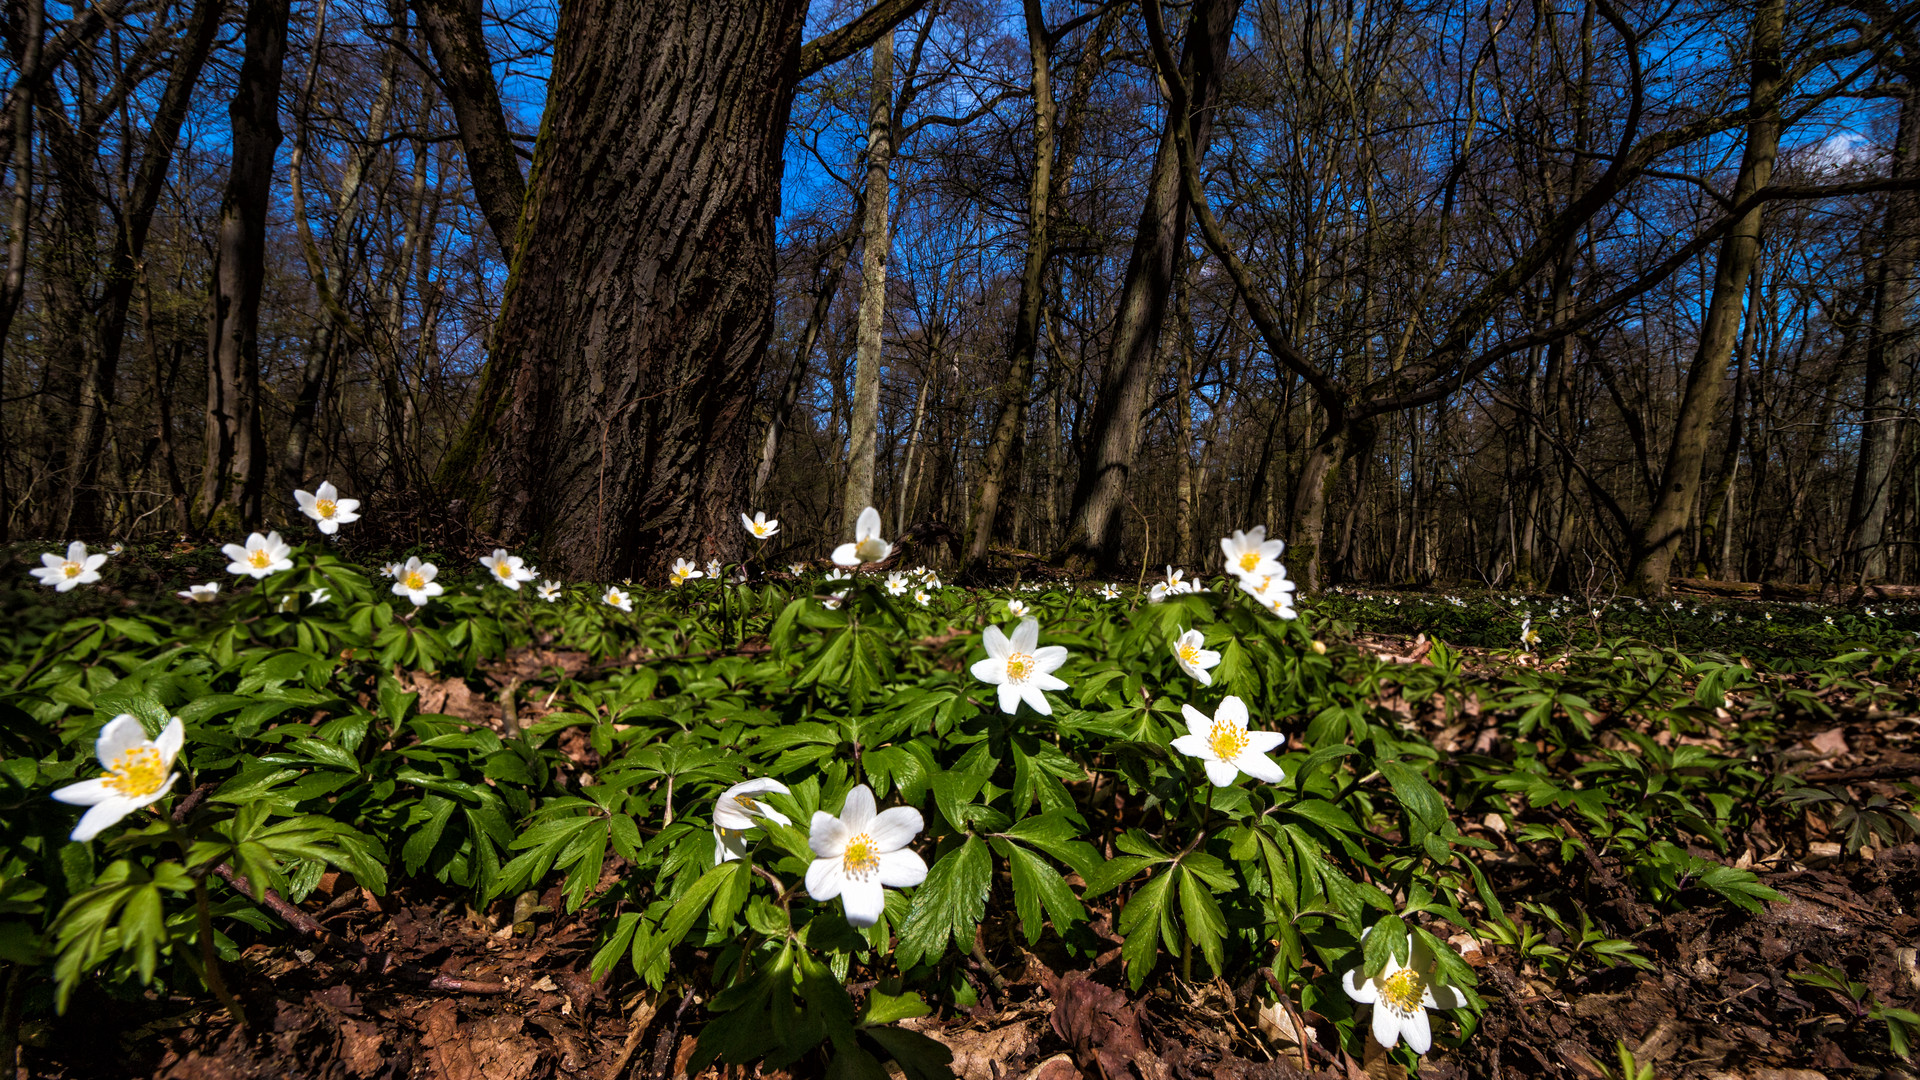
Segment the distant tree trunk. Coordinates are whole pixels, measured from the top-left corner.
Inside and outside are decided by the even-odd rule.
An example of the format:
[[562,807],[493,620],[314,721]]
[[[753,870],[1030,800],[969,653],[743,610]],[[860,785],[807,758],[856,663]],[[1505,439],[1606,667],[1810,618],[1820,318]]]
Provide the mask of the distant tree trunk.
[[760,460],[755,472],[751,490],[756,501],[768,482],[776,460],[782,435],[805,384],[810,355],[827,318],[850,256],[855,234],[851,228],[836,238],[821,255],[820,262],[825,268],[823,277],[816,286],[813,305],[799,340],[795,344],[780,399],[774,404],[763,439]]
[[873,43],[862,238],[862,272],[854,388],[849,425],[849,459],[840,531],[850,537],[859,514],[874,501],[880,383],[883,355],[887,265],[890,251],[889,213],[889,172],[893,140],[893,36],[890,32]]
[[282,136],[278,121],[279,95],[288,28],[289,0],[249,0],[245,16],[244,51],[230,114],[232,163],[216,226],[209,328],[205,458],[197,510],[202,528],[230,526],[212,521],[216,511],[230,507],[238,510],[239,524],[250,526],[260,523],[266,454],[261,432],[258,339],[259,308],[264,281],[266,219],[274,172],[274,158]]
[[[1701,330],[1699,347],[1689,373],[1656,501],[1641,535],[1633,580],[1640,593],[1660,595],[1667,591],[1671,564],[1699,493],[1703,462],[1742,314],[1742,299],[1760,243],[1762,211],[1756,206],[1727,234],[1721,245],[1706,318]],[[1758,103],[1772,99],[1781,76],[1781,54],[1785,0],[1768,0],[1756,14],[1751,39],[1750,102]],[[1749,123],[1742,162],[1731,199],[1739,203],[1767,184],[1777,152],[1780,122],[1777,108],[1768,108]]]
[[1140,439],[1146,396],[1156,373],[1158,341],[1187,229],[1188,203],[1182,188],[1181,167],[1174,139],[1175,125],[1186,124],[1195,154],[1203,153],[1210,140],[1213,108],[1241,0],[1194,0],[1180,64],[1193,105],[1190,115],[1178,115],[1170,108],[1153,165],[1120,300],[1112,357],[1102,375],[1065,542],[1055,559],[1079,572],[1116,569],[1120,559],[1121,509]]
[[[1887,580],[1888,559],[1884,536],[1902,421],[1900,386],[1896,378],[1896,350],[1908,332],[1908,318],[1913,296],[1912,277],[1920,250],[1920,201],[1911,190],[1889,192],[1880,234],[1879,255],[1870,269],[1871,315],[1865,348],[1865,379],[1859,459],[1850,505],[1850,532],[1853,538],[1850,566],[1859,581],[1872,583]],[[1907,77],[1892,160],[1892,176],[1909,177],[1920,160],[1920,87]]]
[[482,11],[479,0],[415,0],[414,6],[431,49],[442,88],[453,113],[477,202],[507,262],[512,263],[525,185],[494,77],[481,19]]
[[1003,489],[1007,486],[1015,442],[1024,426],[1045,297],[1045,274],[1050,245],[1049,208],[1054,160],[1056,109],[1050,82],[1051,61],[1048,34],[1038,0],[1024,0],[1024,9],[1030,48],[1033,107],[1033,169],[1029,181],[1027,248],[1000,407],[986,453],[979,499],[974,514],[963,572],[976,574],[987,569],[988,554]]
[[[23,297],[32,201],[32,139],[35,83],[39,80],[44,24],[44,0],[26,0],[24,26],[24,43],[18,63],[19,76],[14,104],[12,138],[9,145],[14,168],[5,273],[0,282],[0,356],[3,352],[12,322]],[[0,542],[9,541],[13,502],[5,471],[9,456],[4,418],[0,416]]]
[[1745,321],[1735,359],[1734,396],[1729,417],[1728,430],[1715,485],[1704,501],[1701,524],[1702,555],[1695,566],[1695,577],[1710,578],[1716,572],[1724,576],[1729,562],[1733,495],[1737,476],[1739,453],[1744,436],[1748,391],[1748,372],[1757,341],[1761,316],[1763,266],[1757,259],[1750,274]]
[[142,258],[158,202],[168,179],[180,131],[188,113],[192,93],[208,55],[224,10],[224,0],[198,0],[174,56],[172,68],[142,145],[140,162],[124,213],[115,217],[118,223],[98,321],[92,361],[82,383],[73,437],[76,474],[64,535],[95,535],[103,528],[99,483],[109,410],[113,407],[118,370],[136,279],[136,265]]

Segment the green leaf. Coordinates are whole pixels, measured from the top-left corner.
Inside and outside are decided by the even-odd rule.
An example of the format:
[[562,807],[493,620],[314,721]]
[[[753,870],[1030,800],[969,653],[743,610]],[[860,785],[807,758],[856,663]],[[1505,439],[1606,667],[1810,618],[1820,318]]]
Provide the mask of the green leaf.
[[979,921],[984,917],[991,880],[991,857],[987,846],[979,837],[969,837],[961,847],[944,855],[930,868],[927,879],[916,891],[909,914],[900,930],[897,960],[902,971],[925,961],[935,961],[944,955],[949,939],[963,953],[971,949]]
[[1169,922],[1169,901],[1176,874],[1168,872],[1153,877],[1132,895],[1119,915],[1118,929],[1123,938],[1122,952],[1132,989],[1139,990],[1154,967],[1163,924]]
[[1085,909],[1073,895],[1064,878],[1041,858],[1018,845],[1003,843],[995,847],[1009,859],[1016,910],[1021,920],[1024,935],[1029,943],[1037,942],[1043,927],[1043,916],[1051,920],[1057,933],[1087,918]]

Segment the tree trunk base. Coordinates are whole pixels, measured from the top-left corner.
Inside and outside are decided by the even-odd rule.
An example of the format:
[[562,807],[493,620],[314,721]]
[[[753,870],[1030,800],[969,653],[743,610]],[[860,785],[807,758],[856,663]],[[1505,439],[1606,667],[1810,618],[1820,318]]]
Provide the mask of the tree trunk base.
[[1738,582],[1675,578],[1668,583],[1672,593],[1734,599],[1781,601],[1812,601],[1830,603],[1855,603],[1920,600],[1920,585],[1869,584],[1865,585],[1835,585]]

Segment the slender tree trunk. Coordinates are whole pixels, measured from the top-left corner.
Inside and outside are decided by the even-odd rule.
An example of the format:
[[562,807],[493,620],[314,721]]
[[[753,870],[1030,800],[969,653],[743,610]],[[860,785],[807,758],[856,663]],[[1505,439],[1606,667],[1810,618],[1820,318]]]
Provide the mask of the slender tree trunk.
[[1034,362],[1040,336],[1050,238],[1049,218],[1055,148],[1056,107],[1051,88],[1049,38],[1038,0],[1025,0],[1024,9],[1030,47],[1034,150],[1029,192],[1027,245],[1017,311],[1009,351],[1009,362],[998,414],[987,450],[963,573],[977,573],[987,569],[988,554],[1002,492],[1006,485],[1015,442],[1024,425]]
[[258,338],[259,310],[265,274],[266,219],[274,172],[274,158],[282,136],[278,121],[280,87],[288,28],[289,0],[250,0],[246,9],[242,64],[231,108],[232,163],[216,226],[208,353],[205,459],[197,510],[202,528],[225,529],[230,523],[214,523],[215,512],[230,507],[238,512],[239,525],[252,526],[261,521],[265,455],[261,431]]
[[[0,356],[4,356],[4,347],[23,296],[30,224],[32,219],[32,148],[34,85],[38,80],[44,30],[44,0],[25,0],[24,45],[19,62],[19,75],[12,115],[13,129],[10,146],[14,173],[10,209],[5,278],[0,280]],[[5,417],[0,414],[0,542],[9,541],[13,502],[6,466],[10,458]],[[4,408],[4,384],[0,382],[0,408]]]
[[[1920,201],[1911,190],[1889,192],[1880,234],[1879,255],[1870,269],[1871,315],[1865,348],[1865,378],[1859,458],[1850,504],[1849,529],[1853,539],[1850,566],[1861,582],[1879,582],[1887,579],[1888,554],[1884,539],[1895,460],[1903,424],[1896,352],[1907,333],[1913,296],[1912,277],[1920,251]],[[1920,89],[1909,75],[1905,82],[1892,163],[1893,177],[1909,177],[1920,160]]]
[[[1734,392],[1725,443],[1715,485],[1704,501],[1701,525],[1703,554],[1695,569],[1695,577],[1710,577],[1714,569],[1724,575],[1727,569],[1732,504],[1748,397],[1748,372],[1756,345],[1761,316],[1763,266],[1757,258],[1750,274],[1745,321],[1735,359]],[[1706,564],[1709,557],[1714,561],[1713,569]]]
[[516,236],[526,188],[494,78],[482,23],[482,7],[479,0],[414,0],[420,26],[430,46],[441,85],[453,113],[477,202],[506,260],[511,264],[516,248]]
[[143,142],[139,168],[124,213],[115,217],[118,224],[97,325],[97,336],[88,370],[82,381],[73,437],[76,474],[63,535],[96,535],[103,527],[99,484],[109,411],[115,404],[115,388],[136,277],[136,264],[142,259],[155,211],[168,179],[180,132],[188,113],[192,93],[207,58],[224,10],[224,0],[197,0],[177,49],[167,82]]
[[[1637,562],[1631,577],[1641,593],[1663,595],[1667,590],[1671,564],[1699,493],[1702,466],[1742,314],[1742,299],[1760,243],[1762,211],[1757,207],[1744,216],[1721,244],[1707,313],[1697,353],[1689,373],[1656,501],[1641,535]],[[1784,0],[1767,0],[1756,14],[1751,43],[1750,101],[1758,103],[1772,98],[1781,75],[1780,51],[1784,20]],[[1749,123],[1745,150],[1732,198],[1737,204],[1768,183],[1778,146],[1779,122],[1777,110],[1770,109]]]
[[761,453],[751,489],[756,501],[769,480],[778,454],[780,441],[805,384],[810,355],[828,316],[852,250],[855,234],[850,228],[837,237],[820,257],[826,271],[816,288],[813,306],[799,340],[795,346],[779,401],[775,405],[762,441]]
[[884,361],[883,336],[886,307],[886,280],[890,250],[889,211],[889,175],[893,138],[893,35],[888,33],[873,43],[865,186],[865,218],[862,233],[862,274],[854,388],[849,427],[849,460],[840,532],[851,537],[857,516],[874,502],[881,373]]
[[1188,208],[1174,136],[1175,125],[1185,123],[1196,155],[1203,153],[1210,140],[1212,114],[1240,0],[1195,0],[1179,64],[1194,106],[1191,115],[1176,115],[1170,108],[1155,159],[1122,291],[1111,360],[1103,372],[1065,542],[1055,559],[1080,572],[1116,569],[1120,560],[1121,513],[1142,430],[1142,413],[1156,370],[1160,333],[1186,233]]

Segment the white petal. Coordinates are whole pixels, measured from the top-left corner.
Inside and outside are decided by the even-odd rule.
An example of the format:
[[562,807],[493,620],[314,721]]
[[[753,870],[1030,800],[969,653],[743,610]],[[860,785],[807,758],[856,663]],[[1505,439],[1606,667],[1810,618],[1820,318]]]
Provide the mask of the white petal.
[[824,811],[815,811],[810,824],[809,846],[817,857],[823,859],[840,859],[844,854],[847,842],[852,833],[838,817]]
[[909,849],[901,849],[881,853],[876,876],[881,885],[896,888],[912,887],[923,883],[928,873],[928,868],[921,856]]
[[1430,1021],[1424,1008],[1416,1008],[1411,1015],[1402,1018],[1400,1026],[1402,1035],[1408,1046],[1418,1054],[1425,1055],[1429,1050],[1432,1042]]
[[738,860],[746,854],[745,838],[741,832],[722,828],[716,824],[712,831],[715,841],[715,865]]
[[847,883],[840,857],[820,858],[811,863],[805,875],[805,883],[809,896],[816,901],[825,902],[839,896]]
[[87,557],[83,563],[83,568],[86,573],[94,574],[93,580],[97,580],[98,574],[94,573],[104,565],[109,557],[106,553],[95,553]]
[[1443,984],[1429,983],[1423,996],[1423,1005],[1428,1008],[1458,1009],[1465,1006],[1466,1002],[1464,995],[1457,988]]
[[1196,666],[1200,668],[1211,668],[1218,665],[1221,659],[1221,652],[1202,649],[1198,650],[1195,661]]
[[724,795],[716,802],[712,816],[714,828],[736,831],[741,831],[755,827],[755,822],[745,809],[736,802],[730,792]]
[[337,502],[335,518],[338,523],[350,523],[359,519],[357,508],[360,504],[358,500],[350,499],[342,499]]
[[1215,714],[1214,721],[1227,721],[1244,730],[1248,727],[1249,713],[1245,703],[1237,696],[1229,695],[1223,699]]
[[97,758],[103,766],[110,768],[128,750],[151,744],[140,721],[131,714],[123,713],[116,716],[103,727],[96,741]]
[[[248,555],[248,549],[241,545],[235,544],[225,544],[221,549],[224,555],[234,563],[244,565]],[[230,570],[230,572],[238,572]]]
[[1037,689],[1045,691],[1058,691],[1067,689],[1069,684],[1054,675],[1041,671],[1031,676],[1029,681],[1031,686]]
[[1362,968],[1357,967],[1346,972],[1341,980],[1342,988],[1353,1001],[1364,1004],[1377,1002],[1379,994],[1378,988],[1374,981],[1362,978]]
[[867,785],[861,783],[848,792],[839,817],[850,833],[868,832],[874,821],[876,814],[876,803],[871,790]]
[[311,516],[318,516],[314,506],[317,500],[315,495],[304,490],[296,489],[293,493],[297,503],[303,512]]
[[81,817],[71,834],[71,840],[82,842],[90,841],[102,831],[120,820],[135,808],[131,801],[120,797],[115,797],[92,806]]
[[316,526],[323,534],[332,535],[337,533],[340,521],[336,519],[319,519]]
[[1211,719],[1190,704],[1183,704],[1181,708],[1183,719],[1190,731],[1196,733],[1211,727]]
[[1014,651],[1032,654],[1038,647],[1039,630],[1036,618],[1027,617],[1022,619],[1011,636],[1010,641]]
[[1250,749],[1242,752],[1233,763],[1239,770],[1256,779],[1269,783],[1281,783],[1284,779],[1284,771],[1280,766],[1264,753],[1255,752]]
[[1177,737],[1171,741],[1170,746],[1177,752],[1187,756],[1205,759],[1211,759],[1213,754],[1206,740],[1198,734],[1188,734]]
[[1006,679],[1006,665],[1004,659],[990,656],[973,663],[970,668],[971,674],[977,679],[992,684],[1003,684]]
[[1017,713],[1021,695],[1021,688],[1013,683],[1003,682],[997,686],[999,705],[1003,713],[1010,715]]
[[858,928],[865,928],[877,924],[885,906],[885,892],[878,875],[859,878],[847,878],[840,894],[848,924]]
[[881,528],[881,521],[880,516],[876,508],[870,506],[862,511],[856,522],[855,535],[857,539],[862,539],[879,536]]
[[329,481],[323,481],[318,487],[316,492],[318,499],[338,502],[338,489]]
[[1051,673],[1064,665],[1070,654],[1066,647],[1057,645],[1036,648],[1032,652],[1037,670],[1042,673]]
[[184,745],[184,728],[182,720],[178,717],[173,717],[153,743],[161,754],[166,766],[170,768]]
[[1035,711],[1045,716],[1050,716],[1052,712],[1051,704],[1041,687],[1036,682],[1030,681],[1021,688],[1021,696]]
[[1247,736],[1249,749],[1263,754],[1268,753],[1284,744],[1286,740],[1285,734],[1280,732],[1248,731]]
[[87,551],[84,542],[76,540],[71,542],[68,548],[66,561],[83,562],[87,559]]
[[1385,1049],[1390,1049],[1397,1044],[1401,1033],[1401,1026],[1399,1017],[1383,1003],[1375,1002],[1371,1022],[1371,1031],[1376,1041]]
[[100,777],[64,786],[50,793],[51,797],[57,801],[71,805],[92,806],[110,799],[119,797],[117,791],[107,785],[107,778]]
[[990,657],[1004,661],[1013,651],[1011,644],[1005,634],[995,625],[989,625],[984,629],[982,639],[983,645]]
[[1233,764],[1215,759],[1205,759],[1203,763],[1203,767],[1210,781],[1216,786],[1225,787],[1233,784],[1239,773],[1239,769]]
[[901,850],[924,830],[924,822],[921,813],[913,807],[900,806],[890,808],[875,817],[868,831],[878,849],[883,853]]
[[831,556],[832,561],[837,565],[850,567],[859,565],[861,561],[856,551],[857,544],[852,543],[845,543],[836,547]]
[[1195,666],[1187,664],[1183,659],[1180,664],[1187,672],[1203,686],[1210,686],[1212,681],[1210,674]]

